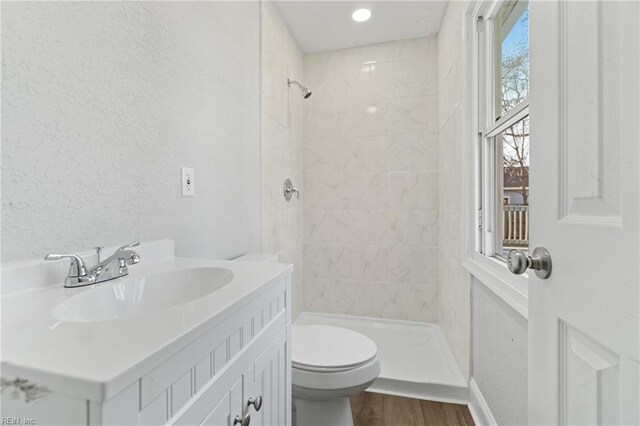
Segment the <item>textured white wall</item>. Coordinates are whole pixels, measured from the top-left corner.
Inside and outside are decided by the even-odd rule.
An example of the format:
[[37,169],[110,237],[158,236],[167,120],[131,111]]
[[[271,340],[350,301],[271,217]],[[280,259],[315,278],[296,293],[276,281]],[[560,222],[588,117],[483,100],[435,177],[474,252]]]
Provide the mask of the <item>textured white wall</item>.
[[[74,252],[100,245],[109,246],[134,240],[175,239],[178,255],[226,258],[260,248],[260,216],[259,3],[239,2],[18,2],[2,4],[2,257],[3,261],[41,256],[50,251]],[[196,197],[181,199],[180,166],[195,167]]]
[[305,55],[305,83],[315,92],[305,105],[304,132],[305,189],[304,208],[304,288],[305,308],[314,311],[433,322],[438,320],[438,137],[436,39],[428,37]]
[[474,278],[473,287],[473,354],[472,363],[473,377],[498,424],[503,425],[527,425],[527,394],[528,384],[527,371],[528,325],[526,320],[481,283]]
[[[303,101],[299,88],[287,86],[287,78],[303,80],[303,54],[282,20],[273,2],[262,2],[262,115],[263,215],[262,244],[264,252],[279,254],[279,261],[294,264],[292,296],[293,312],[294,319],[302,308],[303,298],[302,271],[302,253],[303,201],[305,194],[302,169],[303,165],[302,151]],[[283,183],[288,176],[301,192],[300,199],[293,198],[289,203],[283,197]]]
[[462,156],[462,85],[463,17],[467,7],[467,2],[453,1],[448,4],[438,37],[438,73],[440,152],[440,187],[439,192],[440,222],[439,239],[440,255],[439,266],[440,288],[439,298],[440,322],[444,333],[463,373],[469,378],[470,354],[470,318],[471,312],[470,275],[461,267],[464,256],[464,220],[462,212],[464,190],[461,175],[463,165]]

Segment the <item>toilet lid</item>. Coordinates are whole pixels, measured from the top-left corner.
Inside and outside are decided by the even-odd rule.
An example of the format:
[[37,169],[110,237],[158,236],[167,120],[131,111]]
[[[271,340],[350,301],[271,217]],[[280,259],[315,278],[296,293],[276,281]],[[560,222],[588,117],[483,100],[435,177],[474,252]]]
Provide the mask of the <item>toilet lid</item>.
[[374,342],[367,337],[354,331],[338,327],[322,325],[293,325],[292,330],[293,337],[292,350],[292,363],[295,368],[314,370],[342,370],[362,365],[376,357],[377,348]]

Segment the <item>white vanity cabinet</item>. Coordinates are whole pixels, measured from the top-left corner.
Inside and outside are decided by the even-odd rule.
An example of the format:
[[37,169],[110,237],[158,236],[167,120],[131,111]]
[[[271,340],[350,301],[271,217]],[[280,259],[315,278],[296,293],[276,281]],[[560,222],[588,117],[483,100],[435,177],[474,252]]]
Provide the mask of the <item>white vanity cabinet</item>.
[[[287,412],[289,406],[286,368],[287,331],[283,330],[277,338],[273,340],[269,346],[233,384],[228,392],[224,392],[221,398],[201,424],[214,426],[233,424],[237,416],[238,420],[245,420],[244,416],[248,415],[250,425],[281,425],[290,424],[289,416]],[[254,401],[260,399],[261,404],[258,411],[254,405],[247,405],[250,398]],[[181,424],[183,419],[176,419],[176,424]],[[184,423],[189,424],[189,420]]]
[[[179,336],[170,342],[170,351],[166,347],[151,351],[149,356],[100,384],[79,378],[65,378],[65,381],[13,366],[9,363],[3,366],[2,377],[6,379],[21,378],[48,388],[50,392],[37,401],[26,402],[8,388],[2,392],[2,416],[21,418],[24,424],[32,419],[37,424],[136,425],[198,425],[233,426],[236,418],[251,425],[291,425],[291,361],[290,338],[291,329],[290,308],[291,268],[279,264],[280,270],[274,265],[251,273],[267,277],[262,284],[257,284],[246,294],[202,322],[198,319],[196,332]],[[191,310],[186,306],[175,319],[181,318],[193,322]],[[239,262],[230,262],[226,266],[241,278]],[[248,402],[250,398],[254,401],[261,398],[262,403],[259,410]],[[127,345],[122,345],[118,350],[127,351]],[[158,333],[156,329],[150,328],[148,333]]]
[[[246,305],[241,307],[220,323],[152,370],[120,394],[102,404],[90,403],[89,408],[90,424],[102,425],[123,424],[157,425],[161,424],[233,426],[236,415],[241,421],[248,413],[251,425],[289,425],[291,421],[291,388],[289,338],[290,327],[289,299],[287,289],[290,276],[270,288]],[[254,400],[262,397],[262,405],[259,411],[247,404],[250,397]]]

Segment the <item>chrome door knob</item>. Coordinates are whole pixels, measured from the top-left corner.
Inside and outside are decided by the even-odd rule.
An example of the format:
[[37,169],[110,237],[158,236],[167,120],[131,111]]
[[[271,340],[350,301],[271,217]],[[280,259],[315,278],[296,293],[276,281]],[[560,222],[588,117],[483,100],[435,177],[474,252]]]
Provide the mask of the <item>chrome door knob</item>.
[[542,279],[546,279],[551,275],[552,265],[550,254],[544,247],[538,247],[533,250],[532,256],[529,256],[520,250],[509,250],[507,257],[507,264],[510,271],[515,274],[523,274],[528,269],[533,269],[538,277]]
[[247,407],[253,405],[256,411],[259,411],[262,405],[263,400],[262,396],[258,396],[254,401],[252,397],[249,398],[247,403]]
[[249,426],[250,424],[251,418],[250,420],[250,416],[248,413],[241,417],[238,415],[235,416],[234,420],[233,425],[239,424],[242,426]]

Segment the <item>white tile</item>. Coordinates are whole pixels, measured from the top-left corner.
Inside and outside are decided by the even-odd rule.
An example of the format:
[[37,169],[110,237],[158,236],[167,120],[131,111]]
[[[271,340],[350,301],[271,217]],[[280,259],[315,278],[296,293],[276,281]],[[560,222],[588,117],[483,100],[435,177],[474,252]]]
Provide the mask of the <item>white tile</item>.
[[389,208],[414,209],[425,209],[434,210],[438,208],[439,188],[438,173],[434,172],[408,172],[404,173],[390,173],[389,196]]
[[388,204],[387,200],[389,185],[388,174],[367,174],[349,175],[320,174],[306,176],[305,183],[307,194],[305,200],[305,208],[316,209],[365,209],[386,208]]
[[371,292],[365,282],[352,280],[344,280],[325,278],[318,278],[305,281],[305,286],[304,295],[306,308],[312,311],[356,315],[360,315],[364,314],[369,301]]
[[276,254],[287,249],[288,245],[287,232],[287,210],[267,210],[263,212],[263,226],[262,235],[263,251],[267,253],[274,253]]
[[370,212],[370,219],[366,224],[368,228],[363,233],[371,239],[367,243],[388,247],[406,244],[408,236],[407,219],[407,211],[397,210],[374,210]]
[[305,245],[304,252],[304,269],[307,277],[318,277],[363,280],[386,280],[388,276],[389,249],[377,246],[353,246],[331,245]]
[[391,101],[389,109],[390,113],[387,118],[386,126],[388,135],[399,135],[411,133],[437,133],[438,129],[437,114],[438,103],[436,96],[418,97],[394,99]]
[[352,137],[345,140],[340,143],[336,144],[334,151],[334,161],[338,166],[338,172],[345,174],[354,174],[365,173],[369,171],[369,165],[371,158],[372,147],[368,138],[358,138]]
[[369,163],[369,170],[373,172],[421,171],[438,171],[439,166],[438,161],[439,154],[438,139],[438,134],[432,133],[425,134],[415,133],[407,135],[379,137],[370,139],[371,151],[371,159]]
[[437,283],[438,273],[438,249],[434,248],[394,247],[389,250],[389,280],[396,282],[409,283],[425,285],[428,283]]
[[[305,192],[303,226],[303,301],[306,309],[328,312],[436,321],[437,317],[438,261],[439,159],[437,61],[436,37],[379,44],[305,56],[305,81],[320,95],[305,104],[304,133],[304,180]],[[396,302],[386,307],[385,296]]]
[[392,100],[365,100],[351,103],[350,116],[350,120],[348,124],[348,136],[355,137],[361,137],[384,136],[391,134],[390,122],[393,112],[391,106]]
[[342,137],[346,134],[349,118],[349,105],[345,103],[316,104],[309,103],[305,108],[303,133],[304,139],[335,138]]
[[434,69],[429,69],[424,65],[428,64],[427,58],[415,58],[410,59],[382,62],[370,66],[373,70],[369,73],[371,78],[369,94],[371,99],[403,98],[408,97],[417,97],[435,94],[436,81],[435,81],[436,73]]
[[421,286],[393,283],[374,283],[372,306],[372,311],[376,317],[384,318],[411,320],[427,322],[433,322],[437,320],[438,316],[438,293],[437,286]]
[[346,256],[341,259],[343,263],[340,265],[341,269],[341,278],[359,280],[380,281],[388,279],[389,269],[389,248],[374,246],[354,247],[346,246]]
[[438,231],[438,210],[416,210],[407,213],[407,227],[408,243],[410,246],[425,247],[438,247],[438,240],[439,236]]
[[385,174],[364,174],[360,175],[344,175],[337,192],[335,196],[340,207],[358,209],[376,209],[388,207],[389,177]]
[[346,137],[341,138],[329,138],[311,139],[305,140],[304,147],[304,170],[305,174],[313,173],[318,174],[338,173],[340,169],[340,165],[336,161],[336,147],[346,144]]
[[262,158],[263,164],[267,164],[273,166],[280,166],[282,167],[287,164],[285,157],[287,150],[287,144],[288,134],[287,129],[270,115],[263,112],[262,117]]

